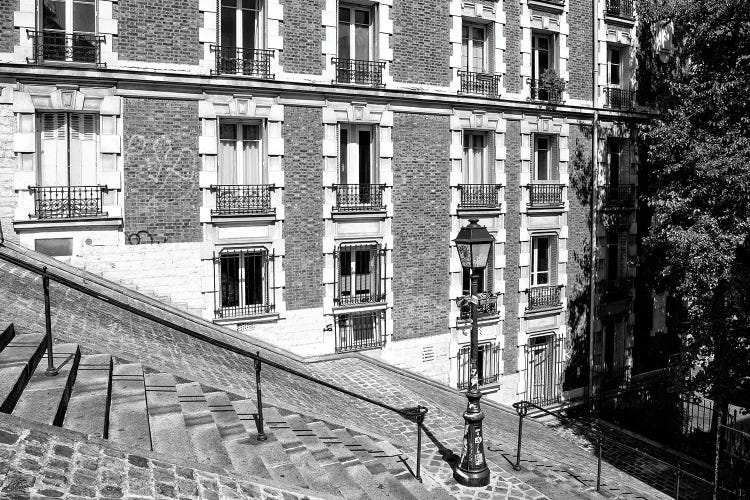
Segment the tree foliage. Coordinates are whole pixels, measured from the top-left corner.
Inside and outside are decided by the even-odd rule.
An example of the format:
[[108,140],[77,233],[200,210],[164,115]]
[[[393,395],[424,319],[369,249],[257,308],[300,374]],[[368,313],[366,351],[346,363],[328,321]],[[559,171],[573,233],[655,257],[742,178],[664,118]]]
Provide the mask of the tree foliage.
[[639,4],[642,17],[652,30],[645,39],[656,40],[658,31],[672,31],[672,52],[667,59],[644,46],[641,66],[648,70],[646,81],[660,117],[647,128],[644,139],[647,146],[645,199],[652,214],[649,232],[644,241],[646,252],[641,271],[652,278],[652,287],[668,290],[684,304],[679,327],[683,338],[685,364],[702,368],[693,380],[695,387],[721,404],[731,403],[750,406],[750,3],[744,0],[642,0]]

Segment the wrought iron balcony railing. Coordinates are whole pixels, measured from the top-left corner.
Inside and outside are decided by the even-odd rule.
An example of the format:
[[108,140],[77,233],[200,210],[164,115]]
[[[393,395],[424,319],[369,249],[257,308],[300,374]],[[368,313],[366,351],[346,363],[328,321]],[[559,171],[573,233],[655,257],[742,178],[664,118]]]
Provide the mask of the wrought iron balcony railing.
[[104,66],[101,62],[101,45],[104,41],[104,36],[87,33],[68,33],[57,31],[37,31],[27,30],[27,36],[33,40],[33,59],[29,59],[29,62],[37,64],[50,61],[59,62],[69,62],[94,64],[98,66]]
[[[498,298],[498,294],[486,292],[478,294],[479,300],[477,306],[478,317],[494,316],[498,314],[497,306]],[[471,320],[471,304],[465,300],[467,297],[458,298],[460,310],[460,320]]]
[[333,187],[336,192],[336,205],[334,210],[345,212],[370,211],[381,211],[385,210],[383,203],[383,193],[386,185],[378,184],[335,184]]
[[103,193],[107,191],[107,186],[30,186],[29,190],[33,192],[34,198],[35,212],[34,216],[39,219],[58,219],[88,217],[107,215],[103,211]]
[[560,89],[546,84],[540,80],[536,79],[528,79],[527,81],[530,87],[530,98],[534,101],[547,101],[551,103],[557,103],[562,100],[564,89]]
[[634,0],[607,0],[606,5],[606,15],[618,17],[633,20],[634,18]]
[[[497,383],[500,375],[500,362],[503,350],[501,345],[485,344],[480,344],[478,347],[478,359],[481,359],[481,372],[478,373],[478,386],[485,386]],[[470,365],[469,361],[470,355],[470,346],[462,346],[457,355],[458,367],[457,375],[458,373],[457,389],[464,390],[469,387],[470,379]]]
[[335,318],[336,331],[335,338],[335,352],[345,352],[377,348],[382,347],[385,343],[384,310],[360,312],[338,315]]
[[603,201],[605,208],[633,208],[635,204],[635,186],[630,184],[623,184],[616,185],[606,184],[603,188]]
[[273,77],[270,72],[270,64],[273,57],[274,51],[266,49],[253,49],[228,46],[211,45],[211,51],[215,53],[215,67],[214,74],[227,74],[251,76],[255,76],[267,79],[272,79]]
[[264,214],[275,213],[275,209],[271,207],[270,194],[275,185],[213,185],[209,188],[216,194],[216,209],[211,210],[211,215],[237,215]]
[[606,96],[606,104],[609,108],[631,110],[635,107],[635,91],[609,87],[604,89]]
[[335,66],[336,83],[350,83],[380,87],[384,86],[382,79],[383,72],[385,65],[385,61],[376,61],[348,59],[333,57],[332,62]]
[[272,303],[261,303],[257,304],[253,304],[240,306],[222,307],[215,311],[215,319],[222,319],[244,317],[257,316],[265,314],[270,314],[275,312],[275,305]]
[[495,208],[500,207],[501,203],[499,197],[499,191],[502,186],[498,184],[460,184],[458,187],[461,194],[460,208]]
[[530,195],[529,200],[531,207],[540,207],[561,206],[564,204],[563,199],[563,185],[559,184],[529,184],[529,191]]
[[499,87],[501,79],[501,75],[496,75],[459,70],[458,73],[460,80],[460,92],[467,94],[479,94],[491,97],[497,97],[499,94]]
[[630,276],[625,278],[603,279],[596,283],[596,292],[606,294],[624,294],[633,287],[633,280]]
[[531,311],[547,309],[557,307],[561,305],[561,294],[559,286],[537,286],[528,289],[528,300],[527,311]]

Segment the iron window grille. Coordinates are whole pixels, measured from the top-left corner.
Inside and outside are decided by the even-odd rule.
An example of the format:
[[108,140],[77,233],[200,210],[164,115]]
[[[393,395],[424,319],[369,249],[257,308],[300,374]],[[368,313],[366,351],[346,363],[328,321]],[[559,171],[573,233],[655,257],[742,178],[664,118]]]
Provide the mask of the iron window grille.
[[559,307],[561,304],[561,295],[560,286],[553,285],[551,286],[536,286],[528,289],[528,300],[527,311],[533,311]]
[[336,83],[349,83],[367,85],[378,88],[384,86],[382,79],[383,72],[386,64],[384,61],[374,61],[354,59],[349,59],[335,57],[331,60],[335,67]]
[[530,98],[534,101],[547,101],[551,103],[557,103],[562,100],[564,89],[553,87],[545,83],[538,79],[528,79],[527,81],[530,87]]
[[[478,344],[477,370],[478,371],[478,386],[487,386],[498,382],[500,374],[500,362],[502,355],[502,347],[491,343]],[[458,378],[457,387],[460,391],[468,389],[470,381],[470,345],[460,347],[457,358],[458,366]]]
[[230,46],[216,45],[211,44],[210,48],[215,54],[215,69],[212,74],[220,75],[224,74],[254,76],[266,79],[273,79],[274,77],[270,71],[271,63],[274,53],[272,49],[254,49]]
[[607,0],[606,5],[606,15],[618,17],[633,20],[634,18],[634,0]]
[[376,244],[366,243],[364,244],[342,244],[334,254],[337,266],[334,303],[339,306],[346,305],[380,303],[385,302],[385,263],[386,251]]
[[560,401],[562,393],[562,389],[564,369],[564,338],[551,335],[543,335],[529,338],[528,344],[522,346],[524,352],[526,371],[524,399],[540,406],[550,405]]
[[[498,293],[484,292],[478,295],[477,312],[479,318],[489,316],[496,316],[498,313],[497,305],[498,299]],[[471,320],[471,304],[465,301],[460,303],[460,319],[466,321]],[[458,301],[463,301],[461,297]]]
[[606,96],[606,104],[609,108],[616,109],[633,110],[635,103],[635,92],[631,90],[627,90],[611,87],[604,89]]
[[502,186],[498,184],[460,184],[458,187],[461,193],[460,208],[496,208],[501,206],[499,195],[499,191]]
[[215,289],[215,318],[222,319],[255,316],[269,314],[275,312],[274,290],[274,254],[270,254],[266,248],[251,248],[247,249],[223,249],[218,256],[214,255]]
[[375,311],[357,312],[335,315],[335,349],[336,353],[379,348],[385,344],[385,310],[379,310]]
[[499,88],[501,81],[501,76],[463,70],[459,70],[458,75],[460,79],[460,93],[465,94],[477,94],[484,95],[488,97],[499,97]]
[[39,219],[56,219],[90,217],[108,215],[103,210],[103,193],[107,191],[107,186],[30,186],[28,190],[33,191],[35,211],[34,216]]
[[559,206],[563,205],[563,185],[559,184],[529,184],[529,201],[531,207],[550,206]]
[[210,189],[216,194],[216,209],[211,210],[211,215],[240,215],[263,214],[275,213],[275,208],[271,208],[271,191],[276,187],[273,185],[212,185]]
[[604,203],[606,207],[616,207],[629,208],[634,207],[635,199],[635,186],[630,184],[618,185],[607,184],[603,187],[604,193]]
[[334,184],[333,187],[336,193],[336,201],[335,210],[343,212],[372,211],[381,211],[385,210],[383,202],[383,193],[385,188],[385,184]]
[[38,64],[45,62],[69,62],[94,64],[99,67],[107,66],[101,62],[101,45],[106,38],[102,35],[97,35],[89,33],[68,33],[61,31],[44,30],[40,31],[27,30],[27,35],[33,42],[33,57],[28,62]]

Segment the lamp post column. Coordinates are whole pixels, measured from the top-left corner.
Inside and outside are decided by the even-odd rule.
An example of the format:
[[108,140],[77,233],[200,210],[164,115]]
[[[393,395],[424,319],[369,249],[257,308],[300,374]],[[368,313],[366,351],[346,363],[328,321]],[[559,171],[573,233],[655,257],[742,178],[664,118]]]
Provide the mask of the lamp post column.
[[482,423],[484,415],[480,407],[480,399],[482,395],[479,389],[478,377],[478,270],[473,267],[470,271],[471,293],[471,309],[472,323],[470,345],[470,370],[469,389],[467,393],[468,404],[464,415],[465,423],[462,453],[459,464],[454,473],[455,480],[461,485],[476,487],[488,485],[490,480],[489,470],[486,464],[483,445]]

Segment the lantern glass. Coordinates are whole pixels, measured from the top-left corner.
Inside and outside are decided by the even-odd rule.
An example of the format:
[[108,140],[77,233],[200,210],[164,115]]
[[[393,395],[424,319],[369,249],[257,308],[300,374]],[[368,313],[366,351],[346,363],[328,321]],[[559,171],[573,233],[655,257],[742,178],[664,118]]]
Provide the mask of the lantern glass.
[[477,219],[470,219],[470,224],[461,229],[456,239],[454,240],[462,267],[469,268],[480,269],[486,267],[489,254],[494,239],[484,226],[480,226]]
[[484,242],[480,243],[476,243],[472,245],[472,268],[484,268],[486,267],[491,244],[490,242]]

